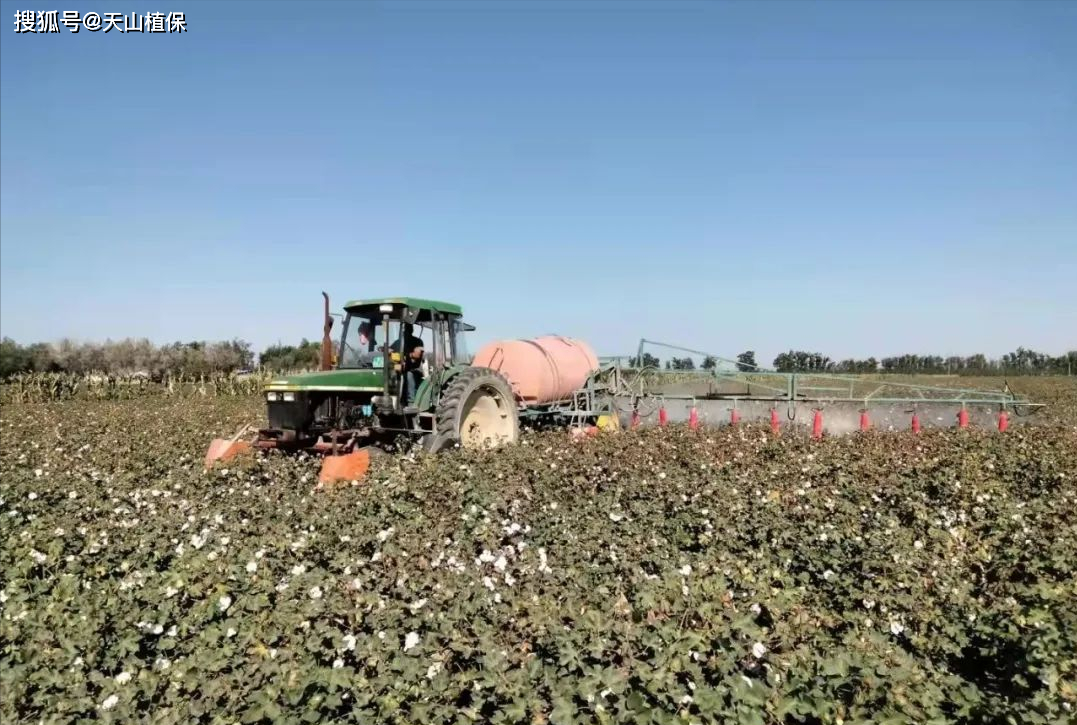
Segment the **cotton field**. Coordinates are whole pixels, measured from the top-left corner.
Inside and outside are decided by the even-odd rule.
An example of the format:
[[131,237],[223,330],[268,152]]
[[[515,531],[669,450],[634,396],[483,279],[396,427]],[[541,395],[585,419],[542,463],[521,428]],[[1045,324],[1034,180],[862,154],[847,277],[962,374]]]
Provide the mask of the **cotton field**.
[[257,397],[155,397],[132,400],[85,400],[7,405],[0,415],[0,717],[5,722],[262,722],[449,723],[961,723],[1073,721],[1077,685],[1077,432],[1063,424],[998,432],[871,433],[815,441],[750,426],[698,431],[679,426],[574,439],[563,433],[528,434],[517,447],[486,453],[409,454],[378,459],[367,483],[315,493],[316,460],[277,456],[239,459],[207,474],[200,465],[204,442],[262,414]]

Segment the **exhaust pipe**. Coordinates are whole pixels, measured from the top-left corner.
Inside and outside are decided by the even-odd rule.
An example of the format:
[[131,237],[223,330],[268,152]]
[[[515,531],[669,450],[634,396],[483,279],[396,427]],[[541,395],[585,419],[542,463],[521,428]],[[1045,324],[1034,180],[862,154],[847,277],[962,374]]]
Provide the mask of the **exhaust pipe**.
[[325,371],[333,369],[332,356],[332,345],[331,330],[333,322],[329,307],[329,297],[323,290],[322,295],[324,299],[323,337],[322,341],[321,350],[320,370]]

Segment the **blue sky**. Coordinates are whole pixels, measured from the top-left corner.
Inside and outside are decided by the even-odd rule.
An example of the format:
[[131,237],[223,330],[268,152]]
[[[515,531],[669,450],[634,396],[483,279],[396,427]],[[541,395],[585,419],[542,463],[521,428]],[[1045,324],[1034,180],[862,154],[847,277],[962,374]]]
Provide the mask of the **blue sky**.
[[[356,297],[409,294],[459,301],[478,330],[475,341],[556,333],[589,339],[602,355],[632,351],[641,335],[731,355],[754,348],[763,362],[791,346],[845,357],[904,353],[998,354],[1022,345],[1057,353],[1077,345],[1077,3],[837,3],[303,2],[37,3],[4,1],[0,53],[0,333],[21,340],[145,336],[157,341],[242,337],[258,346],[320,336],[321,289],[337,303]],[[115,12],[185,11],[189,33],[178,35],[14,34],[15,9]]]

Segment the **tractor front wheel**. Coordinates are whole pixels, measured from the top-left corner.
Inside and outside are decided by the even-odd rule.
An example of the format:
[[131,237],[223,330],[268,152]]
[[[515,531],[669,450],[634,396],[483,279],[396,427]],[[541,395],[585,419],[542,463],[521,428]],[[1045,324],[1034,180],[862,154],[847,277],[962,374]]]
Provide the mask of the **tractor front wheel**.
[[471,368],[458,374],[450,380],[442,394],[436,411],[437,431],[432,438],[431,446],[438,449],[448,447],[457,442],[464,448],[487,448],[515,442],[519,439],[519,423],[515,398],[509,383],[501,374],[486,368]]

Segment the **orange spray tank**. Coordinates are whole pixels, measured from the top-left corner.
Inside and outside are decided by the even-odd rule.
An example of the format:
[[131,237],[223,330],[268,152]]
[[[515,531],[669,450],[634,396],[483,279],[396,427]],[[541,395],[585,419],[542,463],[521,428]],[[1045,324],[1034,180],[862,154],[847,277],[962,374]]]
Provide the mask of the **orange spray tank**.
[[575,339],[557,336],[545,336],[532,339],[495,341],[484,346],[473,356],[472,366],[489,368],[499,372],[507,379],[517,397],[524,403],[541,404],[567,399],[586,382],[589,376],[598,369],[598,358],[587,343]]

